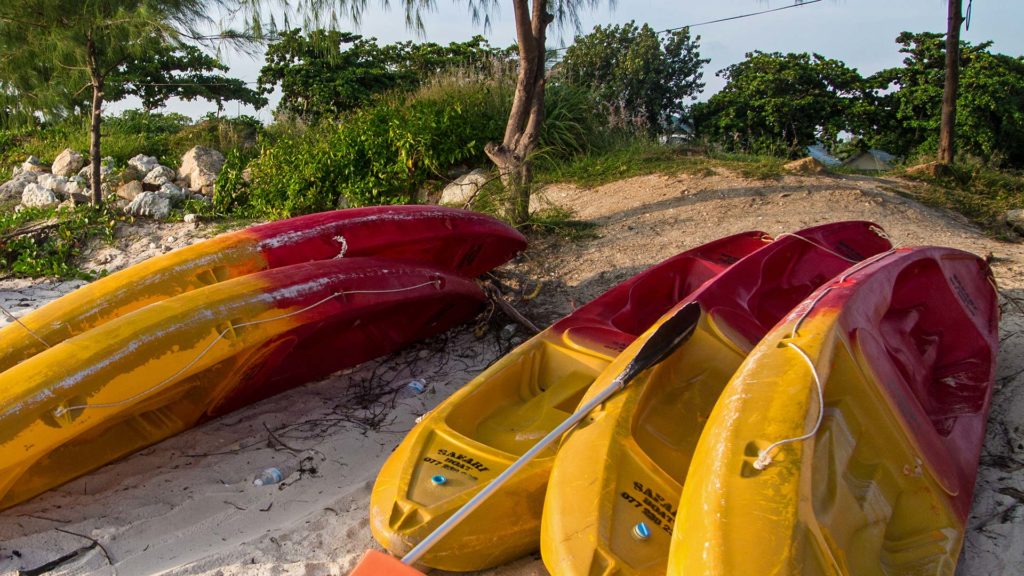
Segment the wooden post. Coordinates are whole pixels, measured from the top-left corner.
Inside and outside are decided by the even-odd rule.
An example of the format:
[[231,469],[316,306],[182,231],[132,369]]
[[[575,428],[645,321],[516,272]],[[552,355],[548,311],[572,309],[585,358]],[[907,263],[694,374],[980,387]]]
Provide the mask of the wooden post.
[[947,166],[953,164],[955,152],[954,142],[956,115],[956,105],[958,90],[960,67],[960,29],[963,21],[962,10],[962,0],[948,0],[948,23],[946,39],[946,55],[944,91],[941,112],[941,119],[937,162]]

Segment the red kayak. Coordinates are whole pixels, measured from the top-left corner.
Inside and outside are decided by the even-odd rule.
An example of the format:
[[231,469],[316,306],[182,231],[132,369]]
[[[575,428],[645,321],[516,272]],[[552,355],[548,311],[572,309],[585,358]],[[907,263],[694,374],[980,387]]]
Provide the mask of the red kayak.
[[[673,310],[697,303],[701,313],[692,335],[669,356],[606,401],[564,437],[554,462],[545,499],[540,543],[544,563],[551,573],[568,575],[613,574],[621,575],[662,574],[668,557],[674,515],[695,447],[707,418],[731,375],[761,338],[796,305],[839,272],[892,246],[878,227],[869,222],[855,221],[822,225],[781,236],[732,266],[679,302]],[[643,336],[598,377],[580,403],[604,393],[643,344]],[[648,335],[675,313],[671,312],[653,322]]]
[[[665,311],[743,258],[772,242],[763,232],[746,232],[700,246],[657,264],[625,281],[543,331],[488,368],[422,419],[386,462],[377,479],[371,499],[371,530],[378,541],[394,554],[404,553],[440,524],[519,455],[568,416],[591,383],[613,359]],[[554,454],[552,450],[531,463],[495,496],[475,511],[422,560],[428,566],[457,571],[478,570],[505,562],[537,548],[544,492]]]
[[395,350],[421,338],[439,333],[476,315],[485,297],[473,280],[430,267],[375,258],[349,258],[299,264],[250,274],[185,293],[124,315],[37,354],[0,374],[0,508],[12,505],[131,452],[189,428],[213,416]]
[[369,256],[376,256],[428,265],[471,278],[502,264],[527,247],[523,235],[491,217],[469,211],[430,206],[384,206],[326,212],[268,223],[229,233],[145,261],[95,281],[20,318],[22,325],[13,324],[0,328],[0,372],[48,347],[144,306],[209,285],[256,272],[305,262]]
[[769,573],[782,575],[953,574],[964,536],[992,392],[998,345],[998,302],[990,270],[982,258],[951,248],[926,247],[891,250],[841,275],[800,304],[750,353],[723,393],[699,441],[679,506],[668,569],[669,575]]

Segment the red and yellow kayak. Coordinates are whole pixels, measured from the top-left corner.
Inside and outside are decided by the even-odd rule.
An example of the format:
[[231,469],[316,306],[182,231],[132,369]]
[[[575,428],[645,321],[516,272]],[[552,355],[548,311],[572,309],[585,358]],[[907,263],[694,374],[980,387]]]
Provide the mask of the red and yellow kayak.
[[[693,336],[661,363],[644,373],[595,410],[564,438],[552,468],[543,510],[541,549],[544,564],[551,573],[565,576],[664,575],[677,505],[698,438],[723,388],[748,353],[765,334],[795,306],[825,282],[852,265],[892,247],[876,224],[855,221],[827,224],[780,237],[741,260],[680,302],[676,308],[697,302],[702,312]],[[637,344],[627,349],[592,385],[583,402],[604,390],[636,354]],[[649,329],[654,332],[661,323],[661,319]]]
[[857,575],[953,575],[961,546],[991,397],[998,341],[997,296],[988,266],[979,257],[953,249],[929,247],[888,251],[847,272],[805,300],[754,349],[727,386],[705,425],[691,462],[676,519],[668,568],[671,575],[800,574]]
[[430,265],[472,278],[505,262],[526,247],[526,240],[517,231],[490,217],[475,212],[431,206],[384,206],[332,211],[268,223],[233,232],[150,259],[89,284],[19,319],[24,326],[12,324],[0,329],[0,373],[47,348],[40,339],[50,346],[149,304],[247,274],[305,262],[367,256],[385,257]]
[[0,508],[11,506],[126,454],[184,430],[216,414],[394,350],[413,341],[443,331],[476,315],[486,297],[473,280],[428,266],[375,258],[346,258],[291,265],[253,273],[186,292],[123,315],[36,354],[0,374]]
[[[403,555],[574,410],[585,391],[612,360],[664,312],[751,252],[763,247],[769,240],[762,232],[751,232],[722,239],[678,255],[622,283],[539,334],[502,358],[423,418],[387,460],[379,474],[371,496],[370,525],[374,538],[395,555]],[[478,508],[421,559],[425,565],[448,570],[467,571],[499,565],[537,548],[543,499],[554,454],[554,450],[532,461],[492,498]]]

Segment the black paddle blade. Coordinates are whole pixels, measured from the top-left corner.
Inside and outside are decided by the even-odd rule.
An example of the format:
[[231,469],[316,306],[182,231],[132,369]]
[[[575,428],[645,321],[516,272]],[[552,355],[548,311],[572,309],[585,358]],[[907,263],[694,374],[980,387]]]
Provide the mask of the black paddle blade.
[[694,301],[682,307],[674,312],[673,316],[661,324],[649,337],[622,373],[622,384],[628,383],[643,371],[661,362],[692,336],[697,326],[701,313],[700,305]]

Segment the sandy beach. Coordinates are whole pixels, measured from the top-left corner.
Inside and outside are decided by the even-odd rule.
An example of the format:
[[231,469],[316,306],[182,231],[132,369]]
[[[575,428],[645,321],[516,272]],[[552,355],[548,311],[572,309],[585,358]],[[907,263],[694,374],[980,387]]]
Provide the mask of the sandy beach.
[[[47,575],[114,574],[317,576],[348,574],[367,548],[377,548],[368,529],[368,501],[374,478],[383,461],[420,416],[530,335],[498,311],[476,325],[465,325],[433,339],[285,393],[207,423],[98,470],[0,514],[0,574],[17,574],[74,554]],[[1024,245],[992,239],[957,215],[920,205],[912,199],[914,183],[865,177],[791,176],[765,183],[722,172],[715,176],[649,176],[620,181],[590,190],[555,185],[542,193],[541,202],[561,206],[598,225],[598,238],[574,243],[542,237],[504,273],[523,282],[524,293],[541,286],[533,300],[509,293],[509,302],[541,327],[647,266],[713,238],[755,228],[775,235],[828,221],[863,218],[881,224],[897,242],[906,245],[935,244],[960,248],[989,258],[1001,290],[1001,345],[995,394],[966,541],[957,574],[967,576],[1024,574]],[[151,224],[121,231],[114,246],[95,246],[87,255],[89,268],[113,270],[212,235],[210,225]],[[83,285],[83,281],[0,280],[0,304],[18,316]],[[502,576],[547,574],[537,554],[483,574]],[[254,487],[252,477],[271,465],[292,471],[283,483]],[[406,390],[405,382],[418,377],[428,384],[421,395]]]

